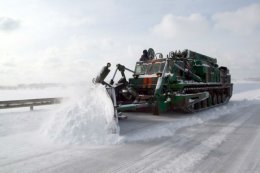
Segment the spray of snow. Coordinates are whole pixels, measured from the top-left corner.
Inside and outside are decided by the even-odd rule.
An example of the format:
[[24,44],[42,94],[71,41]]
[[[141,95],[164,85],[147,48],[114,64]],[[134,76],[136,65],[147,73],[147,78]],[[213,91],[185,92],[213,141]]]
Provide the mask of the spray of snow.
[[77,89],[77,94],[68,100],[58,111],[54,113],[50,120],[45,123],[42,129],[43,133],[53,140],[57,142],[72,144],[113,144],[119,142],[119,127],[117,122],[114,118],[114,110],[112,102],[109,96],[106,91],[105,87],[101,85],[93,85],[93,84],[83,89]]

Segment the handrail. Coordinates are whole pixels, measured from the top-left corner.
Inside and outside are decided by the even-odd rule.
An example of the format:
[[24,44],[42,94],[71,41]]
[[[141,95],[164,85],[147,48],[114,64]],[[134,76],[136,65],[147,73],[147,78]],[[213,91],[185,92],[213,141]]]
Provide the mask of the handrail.
[[33,110],[33,107],[36,106],[46,105],[57,104],[61,103],[61,101],[65,98],[41,98],[37,99],[32,99],[16,100],[12,100],[0,101],[0,109],[16,108],[23,107],[30,107],[30,110]]

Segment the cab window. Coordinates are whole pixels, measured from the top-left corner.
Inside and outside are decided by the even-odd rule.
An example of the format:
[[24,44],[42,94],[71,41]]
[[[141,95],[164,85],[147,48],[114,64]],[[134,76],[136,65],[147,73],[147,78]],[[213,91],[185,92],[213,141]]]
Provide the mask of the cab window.
[[137,64],[135,70],[135,74],[140,75],[145,74],[147,70],[147,64]]

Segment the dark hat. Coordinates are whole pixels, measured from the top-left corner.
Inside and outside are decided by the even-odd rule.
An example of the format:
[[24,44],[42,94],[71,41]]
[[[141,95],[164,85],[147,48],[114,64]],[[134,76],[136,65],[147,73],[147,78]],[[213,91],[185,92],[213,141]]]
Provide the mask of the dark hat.
[[143,53],[147,53],[149,52],[145,49],[144,51],[143,49]]

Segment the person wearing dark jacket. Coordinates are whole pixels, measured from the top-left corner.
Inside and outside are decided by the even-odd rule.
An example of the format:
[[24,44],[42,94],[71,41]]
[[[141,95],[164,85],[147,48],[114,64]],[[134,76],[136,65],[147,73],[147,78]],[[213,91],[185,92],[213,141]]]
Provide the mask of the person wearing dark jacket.
[[148,53],[148,51],[147,50],[143,50],[143,54],[140,59],[140,61],[145,61],[149,60]]

